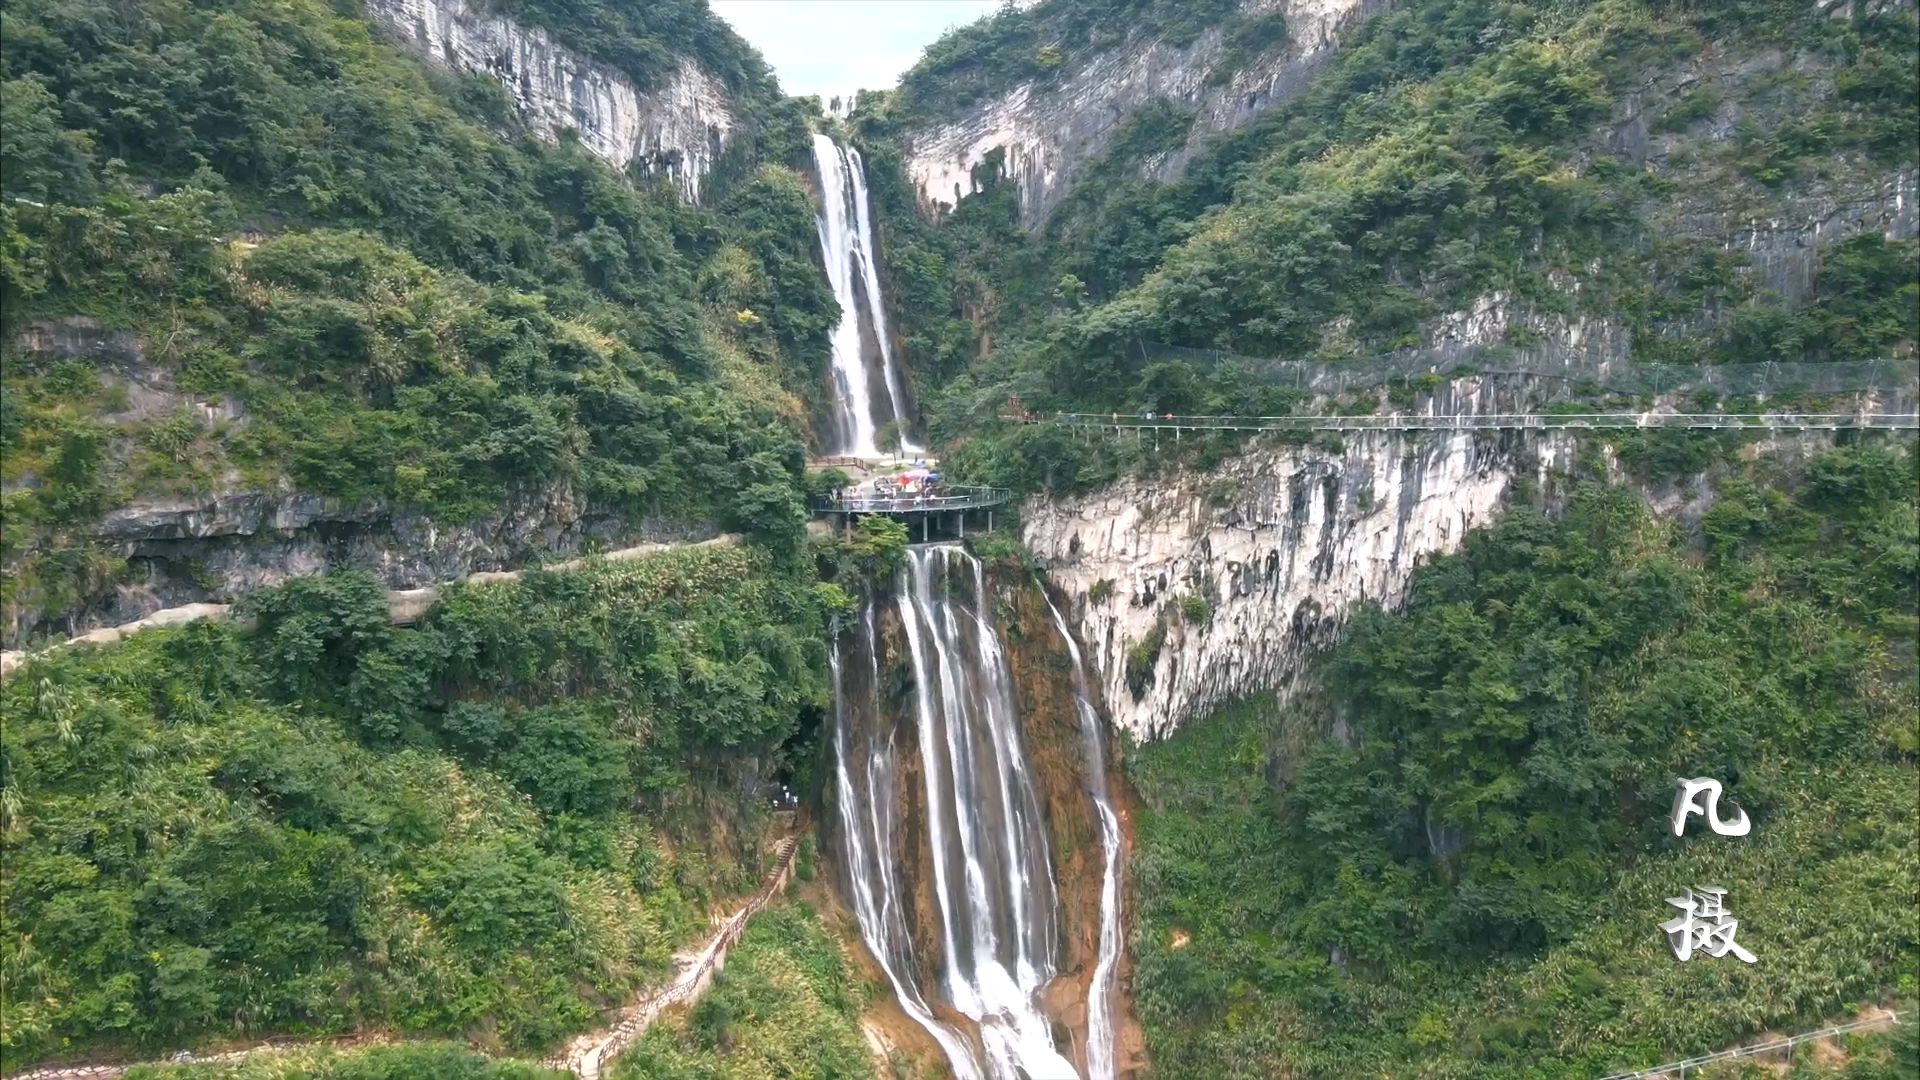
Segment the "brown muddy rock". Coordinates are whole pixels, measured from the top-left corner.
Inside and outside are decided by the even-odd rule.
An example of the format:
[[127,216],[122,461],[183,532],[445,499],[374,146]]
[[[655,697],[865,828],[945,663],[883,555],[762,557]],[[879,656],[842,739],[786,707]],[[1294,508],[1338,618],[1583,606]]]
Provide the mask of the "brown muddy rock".
[[1084,980],[1064,975],[1049,982],[1041,993],[1041,1006],[1044,1011],[1071,1030],[1082,1030],[1087,1022],[1087,988]]

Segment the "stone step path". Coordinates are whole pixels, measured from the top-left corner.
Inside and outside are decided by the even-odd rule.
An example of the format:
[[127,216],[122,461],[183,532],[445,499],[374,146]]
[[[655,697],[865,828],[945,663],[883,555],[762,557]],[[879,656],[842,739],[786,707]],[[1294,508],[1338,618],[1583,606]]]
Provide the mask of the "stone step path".
[[799,840],[797,835],[785,838],[776,846],[777,862],[762,887],[737,913],[722,921],[714,935],[672,982],[655,994],[629,1005],[610,1029],[577,1037],[563,1053],[547,1060],[548,1065],[567,1070],[583,1080],[599,1080],[603,1067],[637,1042],[654,1020],[673,1006],[695,1000],[711,985],[714,975],[723,968],[727,951],[737,942],[748,921],[788,883]]
[[[792,834],[775,843],[776,862],[759,889],[742,908],[721,921],[700,949],[687,956],[670,983],[623,1007],[611,1026],[578,1036],[561,1051],[541,1062],[548,1067],[565,1070],[582,1080],[599,1080],[606,1066],[637,1042],[656,1019],[674,1006],[694,1001],[712,985],[713,978],[724,966],[727,951],[738,941],[749,920],[784,889],[790,878],[801,835]],[[353,1048],[430,1040],[396,1038],[375,1034],[296,1041],[278,1041],[199,1057],[186,1052],[144,1063],[50,1065],[5,1075],[5,1080],[113,1080],[139,1064],[198,1063],[230,1063],[254,1056],[322,1046]]]

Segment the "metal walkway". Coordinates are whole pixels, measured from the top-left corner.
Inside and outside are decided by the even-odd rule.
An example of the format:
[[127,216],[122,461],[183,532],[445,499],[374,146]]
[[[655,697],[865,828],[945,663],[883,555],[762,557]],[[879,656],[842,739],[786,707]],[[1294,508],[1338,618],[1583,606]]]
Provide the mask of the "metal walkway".
[[1501,413],[1454,415],[1314,415],[1265,417],[1058,413],[1049,416],[1007,415],[1002,420],[1034,424],[1055,424],[1079,428],[1165,432],[1177,438],[1185,432],[1240,431],[1415,431],[1649,429],[1790,431],[1854,429],[1893,430],[1920,430],[1920,413],[1693,413],[1639,412],[1635,413]]
[[1890,1011],[1879,1016],[1748,1046],[1735,1048],[1631,1072],[1608,1075],[1602,1080],[1653,1080],[1657,1078],[1672,1078],[1682,1080],[1690,1070],[1700,1071],[1708,1065],[1779,1052],[1785,1059],[1790,1060],[1793,1048],[1802,1043],[1885,1027],[1896,1026],[1902,1022],[1899,1013]]

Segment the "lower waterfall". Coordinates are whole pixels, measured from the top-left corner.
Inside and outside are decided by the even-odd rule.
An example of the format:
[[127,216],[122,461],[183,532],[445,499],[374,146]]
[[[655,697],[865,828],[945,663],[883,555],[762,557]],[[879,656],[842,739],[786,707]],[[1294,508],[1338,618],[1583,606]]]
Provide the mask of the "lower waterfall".
[[[1038,998],[1058,973],[1062,916],[1049,835],[1015,703],[1010,666],[992,618],[983,565],[958,544],[910,547],[891,596],[868,601],[859,626],[833,652],[838,851],[860,932],[908,1015],[935,1039],[960,1080],[1048,1080],[1078,1076]],[[895,607],[912,670],[912,687],[903,692],[914,723],[908,727],[883,707],[880,616],[886,603]],[[1094,1004],[1107,1032],[1087,1057],[1096,1077],[1112,1076],[1112,1008]],[[1109,1000],[1118,931],[1102,927],[1101,958]],[[1101,913],[1117,909],[1117,874],[1111,845]],[[915,889],[932,901],[932,916],[915,920]],[[924,854],[930,866],[915,883],[913,869]],[[1099,723],[1089,702],[1084,720]]]
[[1046,604],[1071,657],[1074,699],[1084,741],[1085,781],[1099,817],[1104,861],[1101,883],[1098,951],[1095,969],[1088,993],[1087,1074],[1090,1080],[1111,1080],[1115,1075],[1115,1049],[1116,1031],[1115,976],[1120,946],[1120,915],[1121,831],[1107,784],[1105,752],[1100,716],[1092,701],[1082,656],[1065,620],[1049,596]]

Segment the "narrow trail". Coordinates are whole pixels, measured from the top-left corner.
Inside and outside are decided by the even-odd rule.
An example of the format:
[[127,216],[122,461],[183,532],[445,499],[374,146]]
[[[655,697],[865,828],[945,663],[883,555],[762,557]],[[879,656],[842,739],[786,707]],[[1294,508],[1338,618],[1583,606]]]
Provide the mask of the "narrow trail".
[[[0,652],[0,678],[36,655],[79,644],[110,644],[147,629],[183,626],[204,619],[221,619],[233,616],[231,603],[195,603],[156,611],[132,622],[90,630],[64,640],[33,648]],[[408,625],[419,621],[438,599],[442,589],[456,582],[483,584],[514,581],[528,571],[478,571],[463,578],[418,588],[387,591],[391,619],[395,624]],[[704,540],[649,543],[550,564],[539,569],[550,572],[576,570],[596,559],[612,562],[630,561],[673,550],[728,546],[744,542],[739,533],[724,533]]]
[[[700,949],[679,955],[673,980],[622,1008],[611,1025],[576,1037],[562,1051],[540,1062],[547,1067],[568,1071],[581,1080],[599,1080],[606,1066],[640,1039],[650,1025],[671,1007],[696,1000],[712,983],[715,974],[723,968],[727,951],[737,942],[750,919],[784,888],[790,878],[801,835],[792,834],[776,842],[776,862],[754,895],[737,911],[720,921]],[[245,1048],[201,1056],[183,1053],[145,1062],[44,1066],[5,1075],[5,1080],[110,1080],[139,1065],[234,1063],[250,1057],[321,1047],[347,1049],[418,1042],[444,1042],[438,1039],[397,1038],[377,1033],[295,1041],[275,1041]]]

